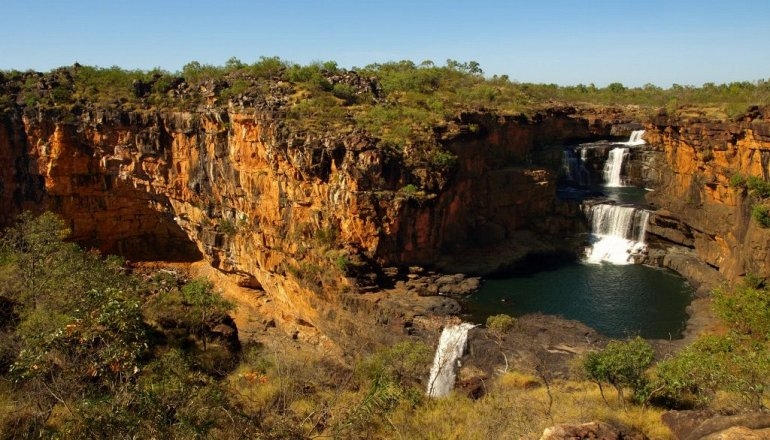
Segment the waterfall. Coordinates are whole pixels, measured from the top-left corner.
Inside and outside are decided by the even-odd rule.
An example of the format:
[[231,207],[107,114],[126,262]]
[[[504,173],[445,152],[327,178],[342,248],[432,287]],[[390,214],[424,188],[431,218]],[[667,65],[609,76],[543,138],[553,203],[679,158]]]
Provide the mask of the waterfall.
[[563,169],[565,177],[570,181],[582,185],[589,185],[591,180],[589,170],[584,166],[588,156],[585,148],[580,149],[580,157],[576,156],[573,150],[568,148],[563,151]]
[[622,143],[623,145],[632,146],[642,145],[646,143],[642,138],[642,137],[646,130],[634,130],[631,134],[628,141]]
[[605,186],[612,187],[619,187],[623,186],[621,179],[621,172],[623,167],[623,163],[629,152],[628,148],[617,147],[609,151],[608,157],[604,167],[604,174]]
[[596,204],[584,207],[590,222],[593,241],[592,247],[587,253],[587,261],[593,263],[607,262],[615,264],[628,264],[633,262],[633,257],[644,251],[645,247],[644,243],[647,223],[649,216],[649,211],[640,208],[610,204]]
[[628,141],[617,143],[626,147],[618,147],[611,149],[604,167],[604,174],[605,186],[612,187],[622,187],[624,185],[621,179],[621,174],[625,158],[629,156],[630,150],[628,147],[642,145],[646,143],[642,138],[645,130],[633,130]]
[[462,324],[445,327],[441,334],[431,370],[427,390],[428,397],[441,397],[446,395],[453,389],[456,375],[457,360],[461,357],[465,349],[468,331],[476,325],[466,323],[460,323]]

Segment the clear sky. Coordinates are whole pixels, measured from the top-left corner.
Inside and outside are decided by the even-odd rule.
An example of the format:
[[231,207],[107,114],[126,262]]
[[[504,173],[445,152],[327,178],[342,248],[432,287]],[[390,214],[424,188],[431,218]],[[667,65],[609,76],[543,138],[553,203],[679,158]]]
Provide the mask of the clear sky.
[[174,72],[190,61],[220,65],[233,55],[245,62],[254,62],[261,56],[276,56],[299,63],[332,60],[347,68],[373,63],[409,59],[418,63],[427,59],[442,65],[447,58],[478,61],[487,75],[507,74],[512,80],[566,85],[582,83],[600,86],[617,81],[633,87],[649,83],[667,87],[673,83],[694,85],[770,78],[770,0],[653,0],[643,1],[621,0],[462,0],[338,0],[210,1],[119,0],[1,0],[0,5],[0,69],[47,70],[77,62],[96,66],[150,69],[157,66]]

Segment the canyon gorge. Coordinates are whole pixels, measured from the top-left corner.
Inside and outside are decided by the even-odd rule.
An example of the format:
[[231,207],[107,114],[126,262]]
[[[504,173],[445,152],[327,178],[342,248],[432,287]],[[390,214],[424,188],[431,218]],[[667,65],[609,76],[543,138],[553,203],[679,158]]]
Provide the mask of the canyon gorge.
[[292,130],[279,110],[263,107],[230,106],[210,106],[192,111],[122,110],[90,106],[72,114],[58,108],[13,110],[0,116],[0,222],[8,226],[20,212],[51,210],[68,221],[75,241],[137,261],[204,261],[253,298],[261,298],[268,321],[302,338],[338,345],[383,326],[403,335],[421,320],[457,312],[446,297],[414,296],[415,302],[425,301],[424,309],[411,312],[383,290],[428,272],[442,274],[490,275],[515,271],[532,262],[577,257],[581,252],[589,224],[577,201],[557,196],[565,146],[605,139],[626,140],[633,129],[644,128],[646,145],[634,147],[623,171],[631,181],[653,190],[647,196],[653,208],[647,229],[649,248],[642,262],[676,270],[704,292],[724,281],[731,282],[747,274],[770,277],[770,233],[751,218],[752,197],[745,188],[729,184],[734,174],[770,179],[770,120],[758,110],[730,122],[694,118],[684,119],[661,115],[643,121],[627,109],[554,107],[527,117],[480,112],[461,113],[433,134],[440,148],[455,157],[451,162],[434,166],[409,162],[409,151],[395,153],[364,131],[353,129],[317,132]]

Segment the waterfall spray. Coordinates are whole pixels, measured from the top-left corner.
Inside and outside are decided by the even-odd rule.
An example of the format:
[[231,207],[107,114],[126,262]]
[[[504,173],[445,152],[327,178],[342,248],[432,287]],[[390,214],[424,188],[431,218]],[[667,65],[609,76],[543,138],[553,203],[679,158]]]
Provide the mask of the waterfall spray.
[[441,397],[447,395],[453,388],[456,375],[457,360],[461,357],[465,349],[468,331],[476,325],[466,323],[460,323],[462,324],[445,327],[441,334],[431,370],[427,390],[428,397]]
[[591,225],[591,231],[594,241],[591,248],[587,253],[587,261],[592,263],[607,262],[615,264],[628,264],[633,262],[633,257],[644,251],[645,245],[646,226],[649,218],[649,211],[640,208],[602,203],[584,207]]
[[610,150],[608,158],[605,163],[604,172],[605,186],[612,187],[619,187],[623,186],[621,178],[621,173],[624,161],[629,153],[629,149],[619,147]]

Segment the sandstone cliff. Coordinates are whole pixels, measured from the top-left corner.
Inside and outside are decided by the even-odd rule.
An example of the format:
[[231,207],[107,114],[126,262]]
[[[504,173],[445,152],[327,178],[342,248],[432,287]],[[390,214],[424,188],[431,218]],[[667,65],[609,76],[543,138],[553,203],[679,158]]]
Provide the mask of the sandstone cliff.
[[[651,218],[649,232],[669,243],[674,243],[688,249],[701,261],[719,272],[722,278],[732,281],[748,273],[763,277],[770,276],[770,230],[762,228],[751,216],[751,206],[758,201],[743,187],[729,184],[733,175],[758,177],[766,181],[770,178],[770,122],[758,112],[752,112],[739,121],[721,122],[701,120],[682,120],[660,117],[648,124],[645,138],[649,145],[642,154],[644,165],[643,175],[646,185],[655,188],[647,197],[659,209]],[[713,282],[717,279],[680,261],[668,264],[688,277]]]
[[279,305],[282,322],[298,322],[306,328],[322,327],[334,310],[324,304],[337,303],[356,311],[356,291],[383,282],[383,268],[422,265],[452,271],[491,272],[515,263],[529,253],[569,248],[563,239],[585,228],[578,207],[555,198],[555,180],[561,157],[560,145],[567,140],[590,140],[608,135],[612,125],[596,118],[581,118],[569,110],[548,111],[531,119],[472,113],[464,114],[436,134],[439,144],[458,158],[449,166],[432,170],[409,165],[366,133],[351,129],[336,134],[292,132],[278,113],[240,107],[216,108],[196,112],[124,111],[92,107],[74,114],[55,109],[6,113],[0,124],[1,196],[0,220],[7,225],[19,211],[52,209],[69,221],[75,240],[135,259],[208,260],[215,267],[236,277],[240,285],[266,294]]

